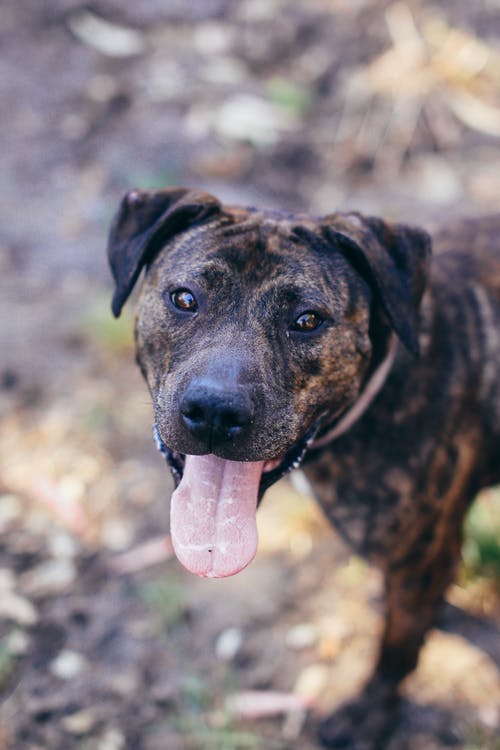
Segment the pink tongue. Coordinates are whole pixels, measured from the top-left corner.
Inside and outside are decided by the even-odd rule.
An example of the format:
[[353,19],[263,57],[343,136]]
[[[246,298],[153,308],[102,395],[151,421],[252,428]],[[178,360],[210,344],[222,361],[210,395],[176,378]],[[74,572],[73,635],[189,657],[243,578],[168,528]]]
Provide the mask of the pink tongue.
[[225,577],[233,575],[248,565],[256,554],[258,539],[256,523],[256,511],[259,485],[264,462],[238,462],[221,459],[213,455],[197,456],[187,455],[182,481],[171,497],[171,534],[175,553],[179,560],[190,572],[207,577]]

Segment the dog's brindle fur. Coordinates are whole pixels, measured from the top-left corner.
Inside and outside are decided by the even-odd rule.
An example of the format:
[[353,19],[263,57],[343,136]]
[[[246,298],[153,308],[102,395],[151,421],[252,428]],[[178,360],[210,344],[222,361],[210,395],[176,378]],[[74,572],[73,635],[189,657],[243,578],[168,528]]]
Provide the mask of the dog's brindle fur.
[[[393,331],[400,339],[396,360],[383,387],[364,415],[343,435],[328,446],[308,453],[302,468],[329,519],[355,550],[378,564],[385,574],[387,611],[385,630],[375,670],[358,702],[345,706],[322,724],[319,735],[328,747],[374,748],[382,741],[399,682],[415,667],[420,648],[459,560],[462,522],[467,507],[479,489],[500,481],[500,216],[464,221],[435,233],[430,264],[430,239],[424,231],[355,214],[336,214],[319,219],[264,210],[224,207],[211,195],[180,189],[149,192],[131,191],[123,201],[110,233],[109,254],[116,285],[112,311],[118,315],[143,267],[147,268],[139,302],[136,328],[137,358],[152,395],[156,423],[164,444],[182,453],[214,452],[224,458],[246,461],[277,458],[300,440],[320,418],[323,431],[354,403],[374,368],[384,357]],[[190,383],[201,380],[230,393],[245,393],[254,406],[251,425],[233,440],[209,447],[185,428],[178,405]],[[199,300],[196,313],[180,311],[171,304],[169,293],[178,288],[189,288]],[[325,323],[309,333],[294,330],[293,321],[308,309],[320,312]]]

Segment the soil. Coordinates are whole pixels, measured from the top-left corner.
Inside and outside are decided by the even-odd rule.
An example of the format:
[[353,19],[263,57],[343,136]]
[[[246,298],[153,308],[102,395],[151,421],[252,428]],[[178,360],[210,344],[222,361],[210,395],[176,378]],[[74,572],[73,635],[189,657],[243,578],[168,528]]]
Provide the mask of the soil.
[[[260,550],[249,569],[226,581],[200,581],[180,569],[168,544],[169,474],[151,442],[149,399],[133,361],[131,312],[113,322],[109,309],[111,284],[105,261],[106,231],[119,199],[127,188],[182,184],[209,189],[225,200],[321,212],[354,208],[430,226],[448,216],[497,211],[500,188],[500,8],[496,2],[389,3],[382,0],[209,0],[198,2],[146,0],[142,3],[16,0],[1,7],[0,99],[6,123],[0,132],[2,217],[0,267],[0,534],[0,750],[211,750],[317,748],[313,722],[357,691],[373,664],[382,615],[380,575],[342,546],[310,498],[285,481],[270,491],[259,514]],[[405,682],[403,706],[388,750],[498,749],[500,745],[500,592],[497,578],[464,569],[449,596],[440,624],[428,637],[418,670]],[[498,490],[490,490],[478,502],[498,504]]]

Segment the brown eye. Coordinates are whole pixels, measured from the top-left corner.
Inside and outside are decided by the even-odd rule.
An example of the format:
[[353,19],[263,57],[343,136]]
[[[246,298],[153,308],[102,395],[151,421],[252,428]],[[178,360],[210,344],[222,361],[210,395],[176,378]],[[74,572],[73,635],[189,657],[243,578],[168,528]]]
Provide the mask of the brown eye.
[[196,312],[198,308],[197,302],[192,292],[184,288],[183,288],[172,291],[170,295],[170,299],[175,307],[183,311],[192,312]]
[[297,317],[291,327],[292,330],[304,333],[308,333],[317,330],[323,322],[323,318],[318,314],[312,311],[306,311]]

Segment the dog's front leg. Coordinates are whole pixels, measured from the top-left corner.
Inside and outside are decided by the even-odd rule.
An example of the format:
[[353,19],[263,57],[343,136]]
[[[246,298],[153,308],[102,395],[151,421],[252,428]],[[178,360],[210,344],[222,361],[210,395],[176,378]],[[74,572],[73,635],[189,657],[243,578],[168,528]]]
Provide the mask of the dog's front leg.
[[375,671],[357,700],[346,704],[321,723],[319,733],[320,738],[325,747],[355,750],[378,750],[385,747],[385,741],[393,726],[398,702],[397,690],[400,683],[416,666],[419,652],[427,632],[434,622],[446,588],[452,580],[460,547],[460,535],[457,531],[455,540],[445,536],[440,546],[431,544],[427,550],[423,550],[419,544],[415,544],[405,558],[395,561],[386,573],[386,616],[384,632]]

